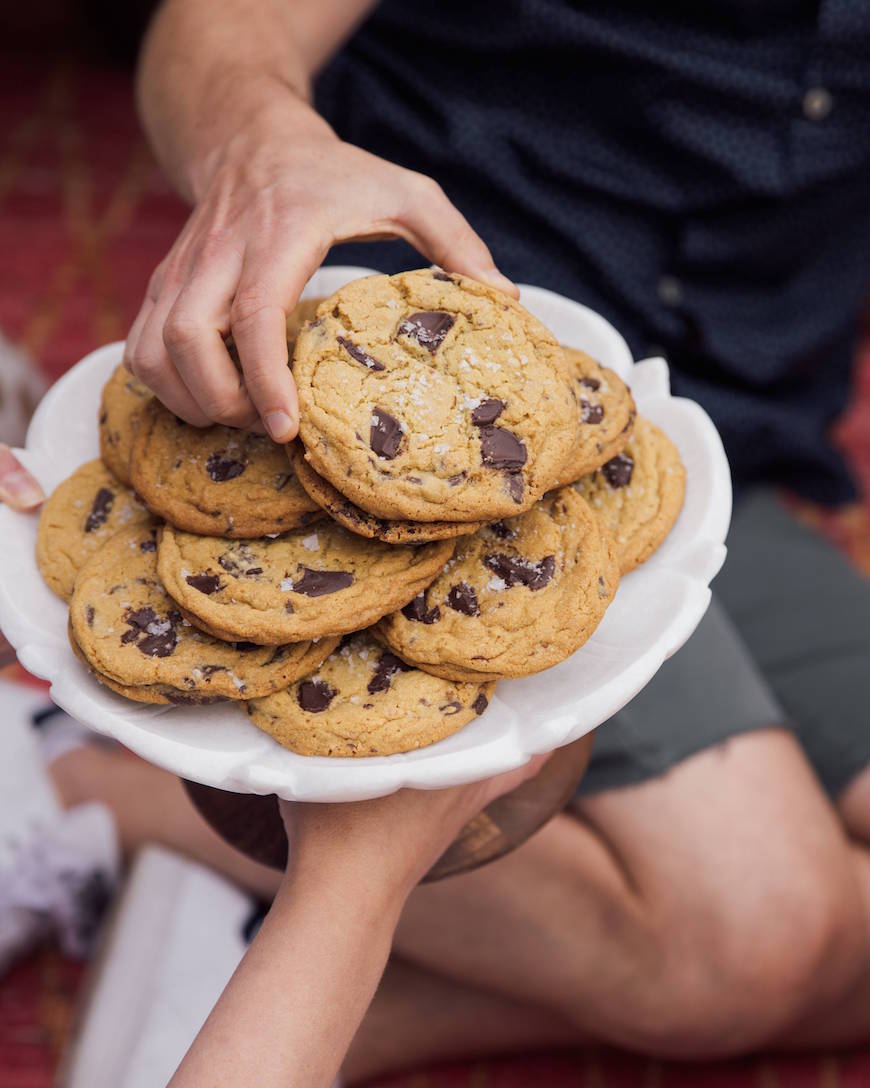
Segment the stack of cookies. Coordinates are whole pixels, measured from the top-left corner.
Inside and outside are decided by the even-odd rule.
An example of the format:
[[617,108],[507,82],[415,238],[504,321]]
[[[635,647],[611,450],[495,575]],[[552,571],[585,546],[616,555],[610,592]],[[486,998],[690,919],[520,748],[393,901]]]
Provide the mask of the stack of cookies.
[[676,449],[661,431],[636,415],[630,392],[618,376],[580,351],[563,347],[524,307],[489,287],[436,269],[358,279],[327,299],[303,303],[288,319],[288,339],[300,403],[300,439],[287,447],[221,425],[198,430],[178,420],[120,367],[104,390],[99,420],[101,459],[81,467],[46,501],[39,528],[36,558],[48,585],[69,603],[72,648],[103,684],[128,698],[158,704],[240,700],[254,724],[294,751],[306,754],[367,756],[409,751],[446,737],[486,710],[498,680],[542,671],[564,660],[590,637],[616,593],[619,577],[647,558],[665,537],[681,509],[685,475]]

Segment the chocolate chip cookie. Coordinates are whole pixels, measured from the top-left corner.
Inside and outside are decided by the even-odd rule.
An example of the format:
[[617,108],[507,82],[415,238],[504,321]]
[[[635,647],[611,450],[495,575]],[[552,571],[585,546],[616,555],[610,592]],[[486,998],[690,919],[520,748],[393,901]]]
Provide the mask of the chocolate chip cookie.
[[557,486],[563,486],[596,469],[623,449],[628,440],[634,425],[636,409],[629,389],[616,372],[609,368],[600,366],[592,357],[579,349],[564,347],[564,361],[567,374],[576,399],[575,422],[575,438],[567,459],[559,472]]
[[368,538],[396,544],[448,539],[474,532],[483,523],[467,522],[416,522],[376,518],[351,502],[314,470],[304,457],[298,457],[295,463],[295,470],[300,483],[313,500],[334,519],[354,533]]
[[646,560],[666,538],[678,516],[684,500],[686,473],[678,451],[669,438],[657,427],[647,420],[639,417],[624,451],[608,461],[596,472],[579,480],[574,487],[591,505],[607,526],[616,543],[621,573],[625,574]]
[[317,667],[338,643],[332,639],[267,647],[242,642],[228,643],[211,637],[185,620],[157,577],[157,529],[139,526],[117,533],[82,567],[70,605],[70,620],[73,641],[100,679],[108,680],[130,698],[142,698],[134,689],[147,688],[144,701],[179,703],[239,699],[270,694]]
[[152,522],[151,516],[132,491],[119,482],[99,459],[81,466],[57,487],[42,507],[36,540],[36,561],[45,582],[61,598],[68,601],[71,596],[76,575],[85,562],[112,536],[123,528]]
[[248,702],[245,706],[254,724],[288,748],[303,755],[347,756],[359,757],[394,754],[423,747],[451,735],[486,710],[496,683],[457,683],[430,675],[404,663],[364,631],[348,637],[316,671],[273,696]]
[[352,631],[366,626],[409,601],[435,578],[452,554],[454,543],[451,539],[422,545],[388,545],[352,534],[333,521],[327,521],[277,537],[239,542],[213,537],[199,537],[165,526],[159,545],[158,570],[169,593],[202,628],[221,638],[238,639],[269,645]]
[[300,433],[313,468],[352,502],[377,518],[417,521],[484,521],[528,510],[557,477],[575,437],[576,404],[565,371],[561,348],[547,329],[514,300],[486,285],[435,270],[419,270],[392,276],[369,276],[345,286],[319,307],[317,319],[301,330],[292,362],[301,405]]
[[151,510],[177,527],[194,533],[220,535],[233,538],[251,538],[305,526],[323,517],[320,507],[308,496],[295,477],[294,464],[299,446],[281,447],[269,438],[218,425],[202,429],[185,424],[155,400],[144,412],[136,438],[132,466],[133,485]]
[[585,642],[596,628],[616,591],[619,577],[614,544],[601,522],[571,487],[552,492],[524,515],[491,524],[458,542],[454,556],[427,590],[376,626],[377,633],[398,656],[437,676],[466,681],[528,675],[558,664]]
[[104,463],[122,483],[130,484],[130,463],[133,444],[142,410],[153,397],[151,391],[128,371],[123,365],[119,365],[103,388],[98,420],[99,424],[100,455]]

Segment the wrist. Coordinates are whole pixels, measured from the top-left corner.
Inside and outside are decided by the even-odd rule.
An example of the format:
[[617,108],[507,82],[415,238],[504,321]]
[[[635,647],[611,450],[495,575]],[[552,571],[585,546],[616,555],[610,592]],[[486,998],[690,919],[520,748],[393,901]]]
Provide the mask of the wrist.
[[292,853],[275,901],[280,911],[293,906],[301,895],[308,896],[329,910],[333,916],[346,911],[377,929],[392,934],[408,896],[417,882],[401,866],[388,859],[322,850],[315,856],[303,850]]
[[314,110],[304,95],[290,84],[271,76],[251,77],[250,73],[228,72],[222,78],[220,87],[209,92],[210,113],[197,119],[184,166],[184,182],[195,202],[200,200],[221,172],[238,173],[247,169],[254,162],[268,155],[277,140],[285,147],[315,139],[337,139],[329,126]]

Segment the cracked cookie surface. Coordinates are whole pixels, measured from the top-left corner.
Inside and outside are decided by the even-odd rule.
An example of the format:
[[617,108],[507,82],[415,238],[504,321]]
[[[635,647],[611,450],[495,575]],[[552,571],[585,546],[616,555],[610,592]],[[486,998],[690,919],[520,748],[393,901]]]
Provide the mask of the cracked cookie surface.
[[369,538],[397,544],[449,539],[474,532],[483,523],[477,522],[417,522],[376,518],[353,503],[314,470],[304,457],[300,455],[295,462],[297,476],[303,487],[316,503],[335,520],[354,533]]
[[177,527],[194,533],[220,535],[233,538],[251,538],[285,531],[314,522],[323,516],[319,507],[300,486],[293,465],[301,451],[296,443],[287,448],[273,442],[270,438],[218,425],[201,429],[185,424],[155,400],[144,413],[135,441],[132,465],[133,485],[151,510]]
[[315,668],[333,649],[338,641],[327,639],[271,647],[219,641],[185,621],[160,582],[157,571],[157,530],[138,526],[115,535],[82,568],[70,606],[71,640],[101,679],[106,678],[121,693],[137,699],[133,689],[148,688],[146,702],[196,703],[265,695],[275,691]]
[[630,437],[636,416],[636,409],[630,390],[615,371],[601,365],[589,355],[579,349],[564,347],[564,365],[576,400],[575,417],[575,437],[569,454],[558,475],[556,486],[564,486],[595,470],[622,450]]
[[68,601],[71,596],[76,575],[85,562],[112,536],[123,528],[137,524],[151,523],[151,516],[132,491],[121,483],[99,459],[81,466],[57,487],[44,504],[40,513],[36,545],[36,558],[39,569],[48,586],[61,598]]
[[574,440],[576,407],[565,371],[561,348],[547,329],[514,300],[481,283],[435,270],[419,270],[392,276],[372,276],[348,284],[320,306],[316,320],[304,328],[297,341],[293,364],[301,408],[300,433],[313,468],[359,507],[379,518],[416,521],[482,521],[526,511],[556,478]]
[[129,485],[131,481],[130,470],[131,454],[142,411],[153,398],[152,392],[122,365],[118,365],[103,389],[98,420],[101,459],[121,482]]
[[364,631],[347,637],[323,664],[309,676],[274,695],[245,704],[253,723],[285,746],[301,754],[358,757],[395,754],[423,747],[451,735],[485,711],[495,688],[495,682],[457,683],[439,678],[408,666]]
[[678,517],[684,500],[686,472],[676,446],[660,429],[646,419],[638,417],[633,433],[623,451],[592,474],[581,479],[573,486],[587,500],[608,528],[616,544],[621,573],[627,573],[646,560],[663,542]]
[[353,631],[366,626],[409,601],[437,575],[453,552],[454,542],[449,540],[420,545],[389,545],[354,535],[329,519],[315,525],[274,538],[238,542],[220,538],[195,536],[166,526],[160,538],[158,564],[161,579],[169,592],[203,628],[221,638],[238,638],[267,645]]
[[529,675],[558,664],[585,642],[597,626],[616,591],[619,578],[614,543],[587,503],[570,487],[551,493],[526,514],[489,525],[459,541],[452,558],[426,591],[379,623],[375,631],[398,656],[438,676],[469,680]]

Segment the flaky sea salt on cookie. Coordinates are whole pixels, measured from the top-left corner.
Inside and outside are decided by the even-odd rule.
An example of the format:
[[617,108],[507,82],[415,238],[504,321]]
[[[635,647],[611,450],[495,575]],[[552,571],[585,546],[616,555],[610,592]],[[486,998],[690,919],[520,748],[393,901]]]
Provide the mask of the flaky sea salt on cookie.
[[565,370],[561,348],[550,332],[516,301],[484,284],[435,270],[420,270],[392,276],[371,276],[348,284],[320,306],[317,317],[298,337],[293,364],[301,408],[300,433],[313,469],[355,504],[376,517],[414,521],[483,521],[519,513],[531,507],[558,475],[574,439],[576,406]]

